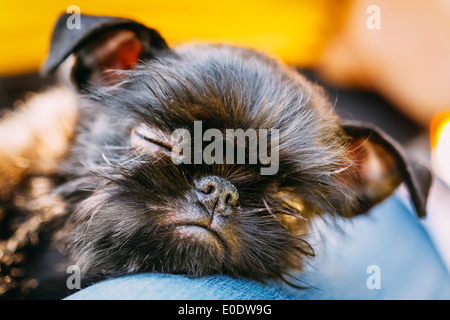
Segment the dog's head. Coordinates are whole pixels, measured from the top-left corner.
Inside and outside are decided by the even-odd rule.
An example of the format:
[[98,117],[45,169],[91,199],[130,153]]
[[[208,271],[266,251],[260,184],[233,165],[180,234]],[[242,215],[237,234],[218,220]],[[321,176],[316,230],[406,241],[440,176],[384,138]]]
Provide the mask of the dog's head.
[[315,217],[326,214],[349,218],[365,212],[388,196],[403,182],[408,186],[419,217],[425,215],[425,201],[431,177],[428,170],[406,158],[400,147],[382,132],[369,125],[341,121],[335,114],[322,89],[277,61],[253,50],[221,45],[196,44],[171,49],[157,32],[133,21],[119,18],[82,16],[82,29],[66,29],[67,15],[62,15],[56,25],[50,52],[44,71],[52,72],[71,55],[71,76],[81,93],[79,134],[64,169],[69,181],[60,189],[72,198],[75,205],[67,247],[84,272],[131,272],[154,271],[200,275],[219,273],[248,276],[257,279],[280,278],[292,268],[301,268],[302,258],[313,253],[306,240],[309,222]]

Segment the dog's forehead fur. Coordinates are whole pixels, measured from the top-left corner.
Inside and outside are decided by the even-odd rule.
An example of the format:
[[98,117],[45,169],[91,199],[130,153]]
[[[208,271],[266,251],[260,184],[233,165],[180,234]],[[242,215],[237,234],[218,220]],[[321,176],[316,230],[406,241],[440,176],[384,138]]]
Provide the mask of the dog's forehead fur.
[[[141,93],[146,96],[134,95],[138,99],[148,99],[145,101],[132,99],[135,105],[148,106],[171,116],[170,122],[200,120],[211,123],[211,127],[221,128],[226,127],[237,127],[245,129],[251,127],[263,127],[267,128],[283,126],[293,116],[297,118],[304,116],[317,116],[318,110],[312,104],[313,86],[296,72],[269,58],[253,50],[223,45],[186,45],[177,49],[174,54],[164,54],[146,63],[130,73],[130,82],[133,93]],[[334,117],[330,111],[327,117],[320,117],[328,120]],[[191,116],[185,120],[184,114]]]
[[[224,45],[185,45],[168,54],[165,52],[154,59],[143,63],[135,70],[125,72],[126,80],[118,87],[97,90],[91,97],[101,102],[104,112],[112,116],[111,121],[121,122],[125,131],[140,123],[157,128],[169,136],[176,129],[185,128],[193,131],[193,121],[202,121],[203,130],[214,128],[224,131],[226,129],[279,129],[279,148],[280,166],[289,173],[301,173],[317,180],[319,175],[326,175],[339,169],[345,159],[345,139],[329,101],[319,87],[311,83],[295,71],[288,68],[277,61],[250,49]],[[120,126],[117,123],[108,130],[116,132]]]

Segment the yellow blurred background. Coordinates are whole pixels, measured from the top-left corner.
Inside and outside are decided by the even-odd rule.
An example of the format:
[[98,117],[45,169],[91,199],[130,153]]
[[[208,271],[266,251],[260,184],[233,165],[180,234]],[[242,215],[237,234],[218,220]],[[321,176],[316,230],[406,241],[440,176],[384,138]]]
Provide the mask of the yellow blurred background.
[[[111,0],[75,0],[8,1],[4,0],[0,8],[0,34],[2,38],[2,49],[0,53],[0,80],[37,72],[45,59],[54,23],[59,15],[66,12],[71,5],[79,6],[81,14],[89,14],[117,16],[133,19],[158,30],[172,47],[184,42],[216,42],[233,44],[258,49],[291,65],[314,70],[323,82],[334,87],[360,89],[376,92],[408,117],[425,128],[429,126],[434,115],[450,109],[450,41],[450,7],[447,2],[439,0],[320,0],[230,0],[226,1],[138,0],[115,1]],[[372,18],[371,7],[379,8],[380,27],[375,29],[367,27]]]
[[316,64],[326,43],[339,28],[344,19],[350,0],[331,1],[323,0],[285,0],[273,1],[263,0],[193,1],[177,0],[163,1],[123,0],[119,1],[103,0],[98,1],[86,0],[68,1],[42,0],[40,1],[2,1],[0,13],[0,32],[3,44],[0,53],[0,76],[5,76],[31,72],[38,70],[46,55],[53,26],[59,14],[66,12],[68,7],[72,5],[78,6],[83,14],[111,15],[134,19],[158,30],[171,46],[188,41],[206,41],[230,43],[258,49],[280,58],[288,63],[303,67],[311,67]]

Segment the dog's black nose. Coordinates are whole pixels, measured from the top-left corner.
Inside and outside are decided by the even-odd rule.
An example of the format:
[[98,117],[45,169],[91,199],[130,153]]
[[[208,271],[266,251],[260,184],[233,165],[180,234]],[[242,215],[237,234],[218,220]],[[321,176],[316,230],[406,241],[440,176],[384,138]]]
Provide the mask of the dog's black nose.
[[239,195],[235,186],[225,179],[215,176],[208,176],[194,181],[198,199],[208,211],[211,214],[216,213],[225,216],[231,215],[234,211],[234,207],[238,206]]

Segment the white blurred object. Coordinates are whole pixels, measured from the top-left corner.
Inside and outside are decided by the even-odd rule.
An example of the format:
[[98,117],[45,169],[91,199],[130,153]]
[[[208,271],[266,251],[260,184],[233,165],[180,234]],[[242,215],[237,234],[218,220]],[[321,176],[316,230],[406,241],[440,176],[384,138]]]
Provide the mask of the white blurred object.
[[[450,188],[446,185],[437,176],[434,180],[429,193],[427,204],[427,216],[421,220],[421,222],[427,232],[450,275]],[[410,208],[411,212],[415,212],[410,200],[410,196],[406,186],[401,185],[397,192],[397,194],[404,204]]]
[[427,217],[423,222],[424,227],[427,229],[439,252],[450,274],[450,113],[447,112],[436,116],[433,120],[431,127],[431,165],[436,176],[430,191],[427,207]]
[[435,146],[433,147],[431,155],[432,165],[434,170],[439,177],[450,187],[450,118],[447,121],[440,125],[439,129],[437,133],[437,141]]
[[[450,113],[446,112],[436,116],[431,125],[430,135],[424,133],[409,143],[408,150],[416,158],[427,164],[432,168],[434,176],[427,203],[427,216],[421,220],[422,224],[428,233],[449,273],[450,273]],[[405,204],[413,211],[409,194],[405,186],[402,185],[398,190],[398,194]]]

